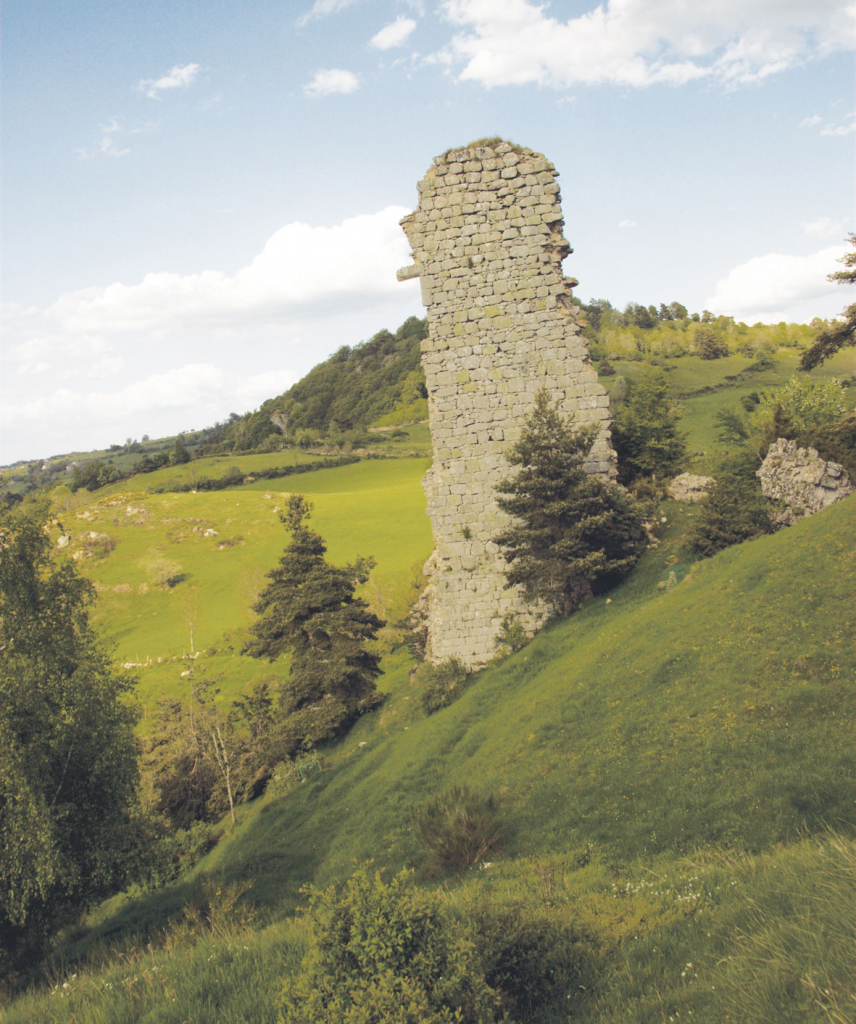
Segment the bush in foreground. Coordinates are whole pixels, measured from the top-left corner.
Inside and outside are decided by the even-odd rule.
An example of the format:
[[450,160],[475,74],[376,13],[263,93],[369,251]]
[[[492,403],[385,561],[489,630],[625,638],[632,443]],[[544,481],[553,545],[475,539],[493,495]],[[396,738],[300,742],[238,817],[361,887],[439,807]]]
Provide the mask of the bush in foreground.
[[366,866],[354,873],[341,889],[331,888],[323,891],[312,888],[308,912],[312,931],[310,947],[295,978],[284,981],[277,1024],[492,1024],[499,1020],[499,997],[488,985],[474,944],[441,912],[439,898],[417,890],[407,869],[386,883],[379,872],[371,877]]

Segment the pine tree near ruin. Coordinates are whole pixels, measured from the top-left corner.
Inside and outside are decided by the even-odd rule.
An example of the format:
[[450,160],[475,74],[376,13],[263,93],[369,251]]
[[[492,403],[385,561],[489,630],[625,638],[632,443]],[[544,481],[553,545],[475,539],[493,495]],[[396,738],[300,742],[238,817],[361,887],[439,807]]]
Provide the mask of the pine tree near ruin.
[[577,429],[550,405],[549,393],[544,389],[537,393],[533,411],[526,420],[519,440],[512,447],[507,461],[520,468],[516,476],[502,481],[496,490],[503,496],[496,499],[499,508],[513,517],[513,523],[494,538],[509,566],[506,572],[507,587],[520,586],[528,599],[544,601],[556,614],[567,616],[590,591],[604,589],[630,571],[641,553],[643,531],[640,512],[634,500],[621,489],[585,472],[584,465],[598,429],[590,426]]
[[252,638],[244,650],[252,656],[275,661],[288,652],[292,656],[288,676],[280,690],[281,709],[290,721],[293,742],[322,739],[337,732],[353,718],[375,690],[374,680],[380,673],[379,656],[367,648],[385,623],[371,612],[363,599],[353,596],[356,586],[366,581],[375,561],[361,558],[353,564],[337,567],[325,561],[326,547],[322,538],[306,526],[312,507],[301,494],[291,495],[281,520],[293,536],[276,568],[266,575],[269,581],[253,608],[260,616],[251,628]]

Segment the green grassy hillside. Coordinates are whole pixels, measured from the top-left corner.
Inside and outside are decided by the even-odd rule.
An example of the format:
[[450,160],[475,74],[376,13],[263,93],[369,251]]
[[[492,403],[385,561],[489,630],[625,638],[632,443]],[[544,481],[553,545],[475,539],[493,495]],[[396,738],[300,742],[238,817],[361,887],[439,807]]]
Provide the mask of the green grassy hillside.
[[[852,726],[856,703],[856,607],[856,498],[785,530],[693,564],[681,544],[695,510],[669,504],[661,540],[622,587],[540,634],[527,648],[479,675],[453,705],[425,719],[403,654],[387,659],[386,703],[323,753],[326,769],[303,784],[275,782],[268,797],[240,809],[239,827],[177,885],[143,898],[112,900],[78,952],[90,950],[92,967],[58,975],[56,988],[13,1003],[3,1021],[112,1022],[272,1022],[280,977],[296,970],[307,931],[290,920],[304,884],[340,880],[364,859],[392,869],[424,861],[412,829],[413,812],[430,794],[458,782],[497,796],[507,830],[504,850],[491,868],[447,880],[440,890],[449,913],[468,918],[480,908],[499,906],[516,915],[538,912],[587,936],[584,984],[523,1020],[551,1024],[569,1019],[631,1024],[687,1019],[719,1024],[725,1020],[815,1022],[849,1020],[855,912],[852,876],[856,853],[850,838],[823,838],[827,826],[852,834],[856,825],[856,770]],[[313,499],[334,495],[333,474],[355,473],[348,501],[360,494],[360,466],[332,472]],[[240,890],[256,905],[256,918],[231,904]],[[103,941],[120,942],[121,955],[97,952]],[[673,570],[681,581],[670,589],[658,587]]]
[[619,857],[687,852],[710,843],[755,851],[796,838],[802,829],[856,824],[856,762],[852,726],[856,705],[856,655],[852,641],[856,619],[856,500],[851,498],[812,520],[698,563],[675,589],[663,592],[656,584],[680,550],[685,513],[674,506],[672,530],[623,589],[545,631],[525,650],[481,674],[455,704],[427,719],[418,710],[403,658],[381,680],[391,698],[378,714],[364,718],[342,744],[328,751],[326,772],[282,799],[249,809],[241,833],[220,845],[209,865],[229,877],[248,878],[286,907],[305,880],[339,878],[355,862],[372,857],[391,866],[419,860],[409,815],[426,794],[460,780],[499,797],[511,829],[508,857],[546,854],[593,843]]
[[[785,385],[798,371],[799,351],[781,349],[773,353],[766,353],[769,363],[768,367],[754,371],[748,369],[758,362],[755,355],[734,354],[715,360],[704,360],[697,356],[658,360],[658,364],[667,371],[669,382],[682,413],[679,429],[686,433],[689,457],[696,460],[696,469],[713,466],[715,460],[709,456],[725,447],[717,438],[716,414],[724,409],[741,413],[740,400],[753,392],[770,391]],[[856,376],[856,357],[851,349],[845,349],[807,375],[812,380],[827,380],[833,377],[853,381]],[[616,376],[602,377],[600,381],[611,393],[615,391],[618,377],[631,381],[641,373],[647,364],[640,361],[631,362],[613,359]],[[856,392],[850,388],[851,406],[856,400]]]
[[[308,934],[294,914],[304,885],[340,881],[367,859],[385,870],[415,865],[420,884],[439,892],[450,915],[469,919],[491,906],[522,918],[533,912],[585,936],[587,965],[570,992],[522,1020],[543,1024],[572,1020],[633,1024],[688,1020],[823,1024],[851,1020],[854,1003],[856,770],[853,723],[856,706],[856,497],[817,516],[699,562],[685,545],[697,508],[664,503],[658,539],[622,586],[546,629],[526,649],[477,675],[453,705],[426,718],[406,650],[385,656],[379,687],[387,699],[342,739],[321,749],[324,770],[302,783],[282,770],[264,798],[238,808],[238,827],[177,884],[145,896],[119,896],[103,907],[61,949],[73,967],[57,967],[48,987],[0,1008],[1,1022],[272,1024],[281,977],[296,971]],[[372,554],[379,563],[365,593],[382,613],[412,599],[412,570],[430,553],[431,537],[420,481],[427,458],[370,461],[209,493],[146,493],[157,473],[112,487],[61,515],[68,551],[88,551],[80,564],[99,589],[95,620],[115,644],[119,661],[139,663],[139,700],[148,713],[161,694],[183,692],[192,619],[198,666],[220,681],[222,701],[231,700],[272,668],[239,654],[254,598],[288,538],[275,512],[290,489],[304,492],[314,504],[313,526],[326,540],[334,563]],[[503,850],[490,867],[438,879],[430,875],[413,827],[413,813],[433,794],[460,783],[496,797],[505,827]],[[752,389],[781,385],[793,371],[788,353],[750,380],[738,376],[752,360],[738,355],[710,363],[690,356],[669,363],[694,452],[715,450],[714,415]],[[852,371],[852,353],[822,371],[843,376]],[[256,469],[294,455],[248,455]],[[219,475],[212,460],[198,460],[195,471]],[[641,364],[616,365],[628,377]],[[173,586],[158,584],[169,568]]]

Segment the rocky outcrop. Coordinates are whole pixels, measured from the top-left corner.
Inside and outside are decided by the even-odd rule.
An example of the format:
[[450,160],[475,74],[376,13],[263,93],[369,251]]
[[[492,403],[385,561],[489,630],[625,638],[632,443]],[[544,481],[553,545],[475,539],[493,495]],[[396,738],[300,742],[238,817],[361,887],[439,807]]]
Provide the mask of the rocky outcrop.
[[285,412],[277,411],[270,415],[269,420],[274,427],[283,435],[287,435],[288,420],[288,416]]
[[777,518],[778,523],[788,524],[799,518],[817,513],[854,491],[847,472],[840,464],[822,459],[814,448],[798,448],[796,441],[779,438],[770,448],[767,455],[757,473],[761,483],[763,494],[769,499],[783,502],[787,507],[785,513]]
[[600,430],[586,469],[608,480],[615,477],[615,456],[610,444],[609,398],[590,362],[571,292],[576,280],[563,278],[561,261],[571,250],[564,236],[556,169],[541,154],[496,139],[438,156],[419,185],[419,208],[401,222],[413,250],[414,264],[399,272],[399,280],[419,277],[430,333],[422,343],[434,461],[424,481],[436,549],[425,570],[431,577],[427,594],[427,658],[435,663],[456,656],[470,669],[485,663],[495,655],[495,640],[504,616],[514,615],[532,633],[544,619],[543,609],[526,605],[519,593],[505,588],[505,565],[492,538],[510,521],[495,504],[496,485],[511,472],[504,454],[516,438],[540,388],[546,388],[563,413],[581,424],[596,424]]
[[712,477],[683,473],[673,479],[670,483],[668,489],[669,496],[674,500],[696,502],[706,497],[710,486],[714,481]]

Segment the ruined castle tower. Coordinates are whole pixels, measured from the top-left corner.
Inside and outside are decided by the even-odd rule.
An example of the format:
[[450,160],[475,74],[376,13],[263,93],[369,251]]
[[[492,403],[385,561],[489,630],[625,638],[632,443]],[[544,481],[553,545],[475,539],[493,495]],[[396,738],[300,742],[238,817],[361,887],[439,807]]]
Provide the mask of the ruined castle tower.
[[577,281],[562,276],[561,261],[571,250],[564,236],[556,169],[539,153],[499,140],[488,140],[438,156],[419,185],[419,209],[400,221],[413,250],[414,264],[398,272],[401,280],[419,276],[430,331],[421,348],[427,387],[434,462],[424,480],[435,543],[427,591],[428,659],[435,663],[455,656],[470,668],[486,663],[495,655],[495,639],[504,616],[512,613],[532,633],[544,621],[543,609],[526,605],[517,591],[505,589],[504,562],[492,539],[509,519],[495,504],[495,486],[512,472],[504,454],[516,438],[540,388],[546,387],[563,414],[582,424],[596,423],[602,426],[586,469],[607,479],[615,477],[615,456],[610,444],[609,399],[591,364],[570,291]]

